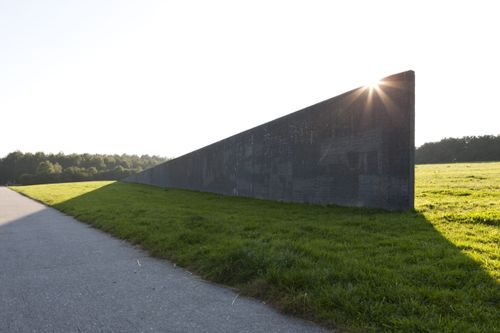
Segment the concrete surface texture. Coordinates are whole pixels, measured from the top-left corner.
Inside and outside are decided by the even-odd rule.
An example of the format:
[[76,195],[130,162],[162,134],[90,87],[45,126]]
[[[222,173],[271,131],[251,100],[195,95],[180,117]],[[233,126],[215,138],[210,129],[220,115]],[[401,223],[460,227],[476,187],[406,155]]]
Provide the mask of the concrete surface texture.
[[313,324],[279,314],[271,308],[257,301],[243,297],[228,289],[205,282],[168,262],[148,257],[145,253],[124,242],[111,237],[55,210],[20,195],[6,188],[0,187],[0,332],[158,332],[327,332]]
[[377,88],[361,87],[236,135],[129,177],[125,181],[149,184],[164,187],[188,189],[285,201],[381,208],[392,210],[409,210],[414,208],[414,127],[415,83],[413,70],[383,78]]

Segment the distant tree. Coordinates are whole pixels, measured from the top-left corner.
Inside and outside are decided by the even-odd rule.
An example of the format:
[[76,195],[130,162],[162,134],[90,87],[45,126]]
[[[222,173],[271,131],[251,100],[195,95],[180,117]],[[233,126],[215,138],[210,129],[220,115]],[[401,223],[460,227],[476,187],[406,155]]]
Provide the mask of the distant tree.
[[136,155],[130,155],[72,154],[66,155],[62,153],[52,154],[46,154],[42,152],[33,153],[24,153],[17,151],[8,154],[5,158],[0,158],[0,184],[12,184],[16,183],[25,184],[31,184],[49,182],[62,182],[92,180],[113,180],[123,178],[131,174],[153,166],[166,160],[165,158],[154,156],[144,155],[140,157]]
[[96,167],[91,167],[87,169],[87,172],[88,174],[93,176],[94,175],[98,173],[98,171]]
[[489,135],[483,136],[468,136],[460,138],[446,138],[438,142],[427,143],[416,149],[416,155],[415,157],[416,163],[422,164],[427,163],[448,163],[459,162],[500,161],[500,135],[497,136]]
[[57,163],[53,163],[47,160],[46,161],[40,162],[36,170],[36,174],[39,175],[46,175],[57,174],[62,172],[62,166]]
[[62,181],[68,182],[71,181],[80,181],[89,180],[86,173],[84,168],[81,168],[77,166],[71,166],[69,167],[64,169],[62,176]]
[[32,184],[36,183],[36,179],[34,175],[30,174],[22,174],[19,178],[18,182],[21,184]]

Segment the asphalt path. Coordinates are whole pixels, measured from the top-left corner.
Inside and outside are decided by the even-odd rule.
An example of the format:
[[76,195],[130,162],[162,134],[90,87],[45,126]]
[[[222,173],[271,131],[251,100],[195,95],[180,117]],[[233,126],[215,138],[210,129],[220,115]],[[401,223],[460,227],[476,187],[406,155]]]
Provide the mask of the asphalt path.
[[170,262],[149,257],[145,252],[123,241],[119,240],[59,212],[4,187],[0,187],[0,332],[209,332],[328,332],[314,324],[281,314],[270,307],[256,300],[240,296],[232,290],[206,282]]

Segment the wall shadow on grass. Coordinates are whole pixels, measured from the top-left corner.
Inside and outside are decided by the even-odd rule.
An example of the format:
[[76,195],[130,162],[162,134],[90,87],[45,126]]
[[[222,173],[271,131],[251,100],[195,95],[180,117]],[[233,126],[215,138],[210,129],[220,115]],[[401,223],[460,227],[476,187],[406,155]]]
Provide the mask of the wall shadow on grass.
[[165,189],[144,185],[116,182],[58,203],[54,207],[91,225],[141,246],[153,255],[171,260],[207,279],[239,288],[244,293],[270,302],[283,311],[316,321],[332,328],[339,325],[354,330],[368,331],[441,332],[496,332],[500,294],[499,286],[483,267],[442,236],[424,216],[418,213],[390,213],[378,210],[285,203],[173,189]]

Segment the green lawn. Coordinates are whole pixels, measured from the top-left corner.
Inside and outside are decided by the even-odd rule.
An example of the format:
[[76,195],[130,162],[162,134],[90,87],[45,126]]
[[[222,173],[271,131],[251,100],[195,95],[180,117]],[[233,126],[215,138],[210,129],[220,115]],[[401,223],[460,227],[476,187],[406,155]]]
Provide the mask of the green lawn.
[[416,167],[416,213],[391,213],[375,210],[293,204],[234,197],[116,182],[91,182],[11,187],[116,236],[141,245],[153,255],[169,259],[207,279],[235,287],[245,294],[265,300],[285,312],[311,319],[328,327],[341,327],[349,331],[414,332],[499,332],[500,296],[499,223],[500,219],[500,162],[445,165],[422,165]]

